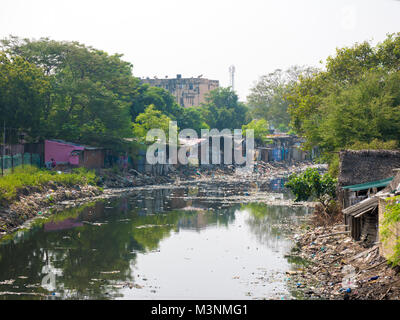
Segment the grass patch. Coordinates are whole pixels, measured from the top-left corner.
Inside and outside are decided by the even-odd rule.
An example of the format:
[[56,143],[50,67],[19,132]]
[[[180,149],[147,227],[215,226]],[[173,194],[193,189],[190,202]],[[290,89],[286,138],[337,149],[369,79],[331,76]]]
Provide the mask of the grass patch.
[[0,203],[3,204],[13,202],[17,197],[18,191],[28,187],[34,187],[43,188],[50,184],[57,184],[63,186],[86,185],[90,184],[94,186],[98,180],[94,171],[89,171],[84,168],[73,169],[71,173],[59,173],[55,171],[51,171],[44,169],[40,169],[34,166],[25,165],[23,168],[22,166],[14,168],[14,173],[9,174],[0,178]]

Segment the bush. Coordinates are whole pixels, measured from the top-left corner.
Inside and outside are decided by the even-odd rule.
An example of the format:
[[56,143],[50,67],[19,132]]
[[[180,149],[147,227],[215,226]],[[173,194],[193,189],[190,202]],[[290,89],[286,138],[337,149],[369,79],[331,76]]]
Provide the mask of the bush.
[[313,198],[319,201],[326,210],[330,203],[336,196],[336,186],[337,180],[331,177],[331,175],[329,174],[320,175],[317,169],[309,168],[301,174],[293,174],[289,177],[289,181],[284,185],[287,187],[293,192],[296,197],[295,201],[306,201]]

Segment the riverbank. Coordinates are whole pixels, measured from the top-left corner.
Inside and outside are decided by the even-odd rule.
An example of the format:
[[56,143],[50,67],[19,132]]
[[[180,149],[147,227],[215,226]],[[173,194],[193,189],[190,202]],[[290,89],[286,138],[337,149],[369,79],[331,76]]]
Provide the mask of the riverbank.
[[291,285],[301,291],[306,299],[353,300],[400,300],[400,276],[398,267],[394,268],[390,267],[385,258],[379,255],[379,246],[375,245],[371,248],[364,248],[360,242],[355,242],[345,231],[344,225],[340,224],[324,227],[315,227],[309,222],[300,227],[293,239],[296,244],[292,251],[291,257],[303,261],[303,268],[296,271],[288,272],[288,280]]
[[20,227],[26,221],[38,216],[43,216],[52,212],[54,206],[64,201],[71,201],[86,198],[90,198],[102,194],[102,190],[96,186],[88,185],[76,185],[71,187],[54,185],[52,188],[50,187],[39,189],[30,192],[26,195],[21,195],[18,200],[0,209],[0,238],[6,234],[14,231]]
[[0,178],[0,238],[7,233],[12,232],[26,221],[36,216],[45,214],[50,210],[52,206],[67,199],[71,200],[86,197],[90,197],[101,193],[101,189],[96,186],[97,178],[94,172],[79,168],[67,173],[40,169],[34,166],[22,166],[14,169],[14,172]]

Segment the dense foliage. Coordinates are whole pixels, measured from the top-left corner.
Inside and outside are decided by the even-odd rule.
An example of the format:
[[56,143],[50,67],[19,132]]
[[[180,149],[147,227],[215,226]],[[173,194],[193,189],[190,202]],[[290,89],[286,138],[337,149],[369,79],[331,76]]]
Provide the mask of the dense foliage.
[[152,129],[159,129],[163,130],[167,139],[168,139],[169,128],[171,120],[168,116],[164,115],[161,111],[155,109],[154,105],[151,105],[146,108],[144,112],[139,114],[136,118],[135,122],[133,125],[133,131],[135,135],[141,142],[145,142],[148,131]]
[[260,118],[264,119],[275,128],[283,132],[289,131],[290,116],[288,112],[289,100],[288,102],[287,96],[301,75],[310,75],[314,72],[317,72],[317,68],[293,66],[287,70],[276,69],[274,72],[261,76],[255,85],[250,90],[250,95],[247,97],[249,110],[252,118]]
[[[125,149],[133,137],[142,140],[144,131],[157,125],[164,130],[166,121],[172,120],[177,122],[179,129],[192,128],[200,134],[201,129],[214,128],[222,129],[226,128],[235,129],[246,123],[246,106],[238,100],[237,94],[229,89],[219,88],[209,93],[206,104],[185,108],[177,104],[175,97],[166,90],[143,83],[132,74],[133,65],[123,60],[121,54],[110,55],[103,51],[75,42],[56,41],[45,38],[37,40],[22,39],[12,36],[1,41],[0,62],[0,124],[12,129],[14,133],[24,133],[27,140],[35,141],[45,138],[51,138],[103,146],[118,150]],[[161,116],[158,122],[153,118]]]
[[302,173],[298,174],[293,174],[290,176],[288,182],[284,185],[291,190],[296,197],[296,201],[308,201],[311,197],[317,200],[326,208],[331,201],[336,197],[336,188],[337,180],[333,178],[327,173],[323,175],[320,174],[317,169],[313,168],[309,168]]
[[235,129],[240,129],[247,121],[247,109],[246,105],[240,102],[236,93],[229,88],[218,88],[209,92],[206,98],[206,102],[201,106],[203,110],[207,125],[211,128],[214,128],[219,130],[228,129],[234,130]]
[[268,139],[267,136],[270,133],[268,127],[269,129],[268,122],[264,119],[260,119],[256,120],[256,119],[245,125],[243,125],[242,128],[243,135],[246,136],[246,131],[250,129],[255,131],[254,132],[254,138],[257,144],[263,145],[267,143],[272,143],[272,140]]
[[292,125],[298,133],[306,138],[306,147],[311,148],[317,146],[322,150],[329,162],[333,159],[334,152],[344,148],[351,148],[358,145],[374,148],[380,144],[394,148],[398,147],[398,141],[400,134],[400,34],[388,36],[386,40],[375,47],[366,42],[347,48],[337,49],[336,56],[329,57],[326,62],[326,70],[311,74],[301,76],[290,92],[287,97],[290,102],[289,110]]
[[43,74],[40,68],[39,68],[20,57],[8,57],[3,53],[0,52],[0,117],[2,126],[5,122],[7,126],[18,130],[23,130],[33,136],[40,135],[45,130],[42,126],[43,120],[45,116],[45,107],[46,96],[50,83]]

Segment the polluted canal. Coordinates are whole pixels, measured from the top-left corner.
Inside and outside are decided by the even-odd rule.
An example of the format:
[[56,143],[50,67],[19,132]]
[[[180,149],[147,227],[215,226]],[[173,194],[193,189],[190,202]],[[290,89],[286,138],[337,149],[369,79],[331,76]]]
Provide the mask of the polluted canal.
[[290,238],[293,226],[302,222],[313,211],[309,207],[288,205],[290,196],[282,187],[281,181],[273,181],[262,188],[251,186],[237,190],[227,185],[224,189],[210,184],[192,186],[188,185],[180,186],[138,188],[118,197],[98,200],[71,208],[47,217],[34,220],[30,227],[4,237],[0,243],[0,299],[296,299],[296,292],[288,284],[287,271],[300,268],[288,256],[294,244]]

